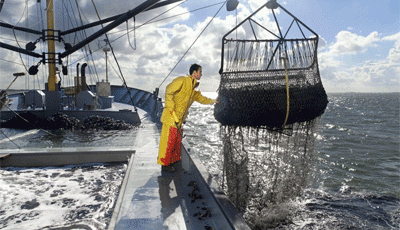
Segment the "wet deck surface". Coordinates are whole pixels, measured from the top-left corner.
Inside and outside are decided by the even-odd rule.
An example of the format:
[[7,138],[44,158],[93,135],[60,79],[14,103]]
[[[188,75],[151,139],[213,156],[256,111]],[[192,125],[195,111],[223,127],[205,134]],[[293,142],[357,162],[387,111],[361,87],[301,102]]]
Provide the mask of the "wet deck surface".
[[181,164],[177,164],[177,171],[170,173],[161,172],[161,166],[156,163],[158,153],[159,133],[155,125],[146,123],[140,131],[136,140],[137,149],[133,160],[129,165],[127,171],[114,212],[109,229],[194,229],[233,229],[216,202],[210,191],[202,181],[200,174],[196,171],[195,167],[183,167],[187,170],[183,170]]

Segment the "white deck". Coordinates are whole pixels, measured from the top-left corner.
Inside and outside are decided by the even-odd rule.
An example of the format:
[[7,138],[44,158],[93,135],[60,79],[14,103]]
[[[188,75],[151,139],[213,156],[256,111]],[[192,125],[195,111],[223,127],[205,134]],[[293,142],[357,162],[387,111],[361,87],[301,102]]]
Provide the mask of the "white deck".
[[34,167],[46,165],[89,163],[94,160],[98,162],[108,162],[125,161],[130,158],[127,170],[108,229],[149,229],[153,230],[162,229],[222,229],[226,230],[233,229],[249,229],[226,196],[217,192],[216,186],[213,185],[212,179],[194,152],[188,152],[189,147],[185,140],[182,150],[182,167],[174,173],[161,173],[161,166],[156,163],[158,154],[160,132],[154,123],[146,119],[146,113],[138,108],[138,113],[142,121],[132,148],[77,148],[57,149],[1,150],[0,166],[25,164],[21,167]]
[[130,161],[114,212],[112,219],[109,225],[109,229],[115,229],[119,230],[126,229],[197,229],[234,229],[217,203],[215,198],[209,188],[204,182],[199,172],[187,154],[182,155],[185,170],[181,169],[173,173],[164,173],[161,176],[161,166],[156,163],[158,154],[159,138],[159,132],[154,124],[144,122],[135,141],[136,145],[134,158]]

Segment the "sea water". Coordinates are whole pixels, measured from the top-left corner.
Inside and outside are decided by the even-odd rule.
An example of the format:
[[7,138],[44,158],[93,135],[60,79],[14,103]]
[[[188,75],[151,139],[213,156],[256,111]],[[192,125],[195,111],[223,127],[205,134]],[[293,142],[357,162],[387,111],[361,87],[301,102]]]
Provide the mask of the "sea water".
[[[319,124],[319,131],[316,136],[314,156],[313,171],[309,176],[309,184],[303,188],[301,196],[287,202],[271,205],[269,215],[263,221],[269,229],[400,229],[400,142],[399,93],[374,94],[344,93],[342,94],[329,94],[329,104]],[[15,229],[45,229],[49,226],[79,226],[83,229],[102,229],[107,225],[127,164],[118,165],[94,165],[28,169],[8,168],[0,170],[0,229]],[[48,133],[42,130],[28,132],[19,130],[0,129],[0,149],[19,148],[38,148],[104,146],[132,146],[137,130],[84,132],[62,131]],[[217,166],[222,162],[222,144],[219,134],[220,126],[213,116],[213,106],[195,104],[191,108],[184,129],[187,141],[200,156],[208,171],[215,176],[220,176],[221,171]],[[11,137],[18,135],[23,136],[10,140],[4,136]],[[216,93],[209,93],[209,97],[216,97]]]
[[[41,229],[45,230],[56,229],[106,229],[111,219],[113,211],[127,167],[127,163],[113,163],[111,164],[99,164],[69,165],[61,167],[50,167],[18,168],[14,167],[0,168],[0,229]],[[55,131],[41,130],[23,130],[1,129],[0,149],[58,148],[101,147],[121,146],[132,147],[138,129],[120,131],[79,131],[59,130]]]
[[126,170],[126,164],[86,164],[88,165],[57,167],[31,168],[3,168],[0,172],[0,229],[59,229],[63,227],[67,229],[105,229],[107,224],[110,220],[122,179]]
[[[319,131],[316,136],[313,166],[315,171],[309,176],[310,184],[304,188],[301,196],[289,202],[282,204],[276,204],[270,207],[270,219],[263,220],[269,229],[400,229],[400,118],[399,113],[400,93],[374,94],[343,93],[345,94],[329,94],[329,103],[325,113],[320,120]],[[211,174],[218,174],[222,171],[217,168],[215,162],[222,161],[222,144],[218,133],[219,125],[213,117],[212,107],[197,105],[191,109],[186,127],[187,138],[191,146],[201,155],[203,162]]]

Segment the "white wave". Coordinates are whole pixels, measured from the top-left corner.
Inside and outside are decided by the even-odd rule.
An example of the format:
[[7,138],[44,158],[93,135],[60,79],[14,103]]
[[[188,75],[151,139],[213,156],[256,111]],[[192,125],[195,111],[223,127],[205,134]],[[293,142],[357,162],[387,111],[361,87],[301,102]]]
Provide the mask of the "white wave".
[[63,226],[75,224],[78,222],[95,223],[102,225],[104,229],[108,221],[105,214],[111,210],[116,199],[115,198],[122,180],[126,165],[113,166],[111,167],[100,165],[89,165],[77,168],[74,166],[58,168],[53,167],[25,169],[11,168],[0,170],[0,213],[2,213],[0,220],[0,229],[39,229],[48,226]]

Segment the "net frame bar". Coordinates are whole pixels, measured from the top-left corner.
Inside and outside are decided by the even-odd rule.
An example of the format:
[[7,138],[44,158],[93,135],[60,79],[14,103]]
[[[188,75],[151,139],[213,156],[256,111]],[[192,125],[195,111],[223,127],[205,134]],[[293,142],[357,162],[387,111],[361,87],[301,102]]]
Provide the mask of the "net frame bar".
[[[222,41],[221,66],[219,72],[221,74],[227,72],[232,72],[224,69],[225,65],[225,46],[228,41],[247,41],[244,39],[227,39],[227,37],[240,27],[244,25],[244,23],[249,22],[256,40],[254,41],[279,41],[279,43],[276,47],[273,55],[276,55],[278,48],[286,41],[297,40],[299,39],[285,39],[293,25],[295,21],[297,25],[303,36],[303,39],[307,39],[314,40],[315,42],[314,57],[318,56],[317,55],[317,50],[319,37],[317,33],[316,33],[300,20],[292,14],[282,6],[274,0],[271,0],[264,4],[236,26],[223,36]],[[275,19],[276,24],[279,31],[279,35],[277,35],[254,20],[253,17],[261,11],[265,7],[271,10]],[[280,28],[279,23],[275,14],[274,9],[276,9],[279,8],[289,15],[293,20],[290,25],[285,34],[286,35],[282,35],[282,32]],[[257,24],[258,26],[278,38],[275,40],[269,40],[271,39],[263,40],[259,40],[255,34],[253,26],[251,22]],[[301,25],[305,28],[315,36],[314,38],[306,38],[304,33],[300,25]],[[268,71],[272,63],[272,57],[270,62],[265,69],[261,69],[258,71]],[[238,70],[235,72],[247,72]],[[247,40],[249,41],[253,41],[255,40]],[[280,69],[284,71],[284,68]]]

